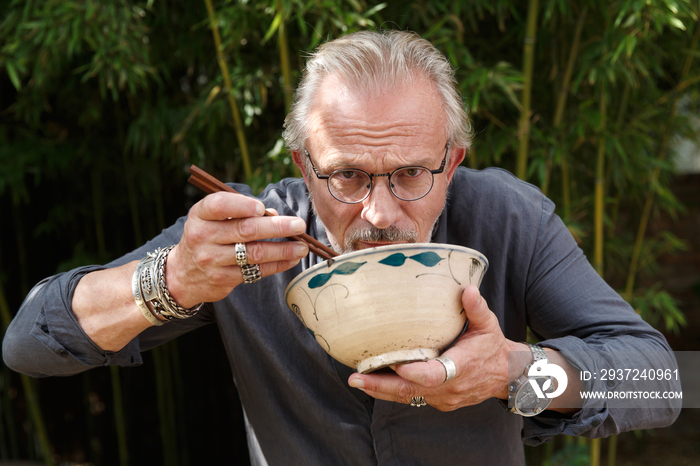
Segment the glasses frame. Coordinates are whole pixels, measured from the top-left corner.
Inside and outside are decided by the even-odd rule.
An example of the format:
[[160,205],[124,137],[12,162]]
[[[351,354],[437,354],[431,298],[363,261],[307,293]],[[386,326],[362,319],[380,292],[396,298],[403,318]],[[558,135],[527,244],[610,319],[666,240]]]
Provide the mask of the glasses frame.
[[[347,204],[356,204],[362,202],[371,195],[374,186],[373,177],[387,177],[390,190],[393,195],[398,199],[409,202],[421,199],[429,194],[434,184],[434,175],[443,173],[446,162],[446,158],[449,152],[451,145],[449,141],[445,147],[445,153],[439,168],[435,170],[431,170],[426,167],[415,165],[399,167],[391,172],[383,173],[369,173],[363,170],[355,168],[343,168],[335,170],[330,175],[321,175],[312,160],[310,154],[306,148],[303,149],[310,162],[316,177],[321,180],[328,180],[337,173],[350,170],[362,172],[368,176],[370,180],[369,192],[361,199],[356,201],[347,201],[340,199],[331,191],[330,186],[327,181],[327,187],[332,197],[340,202]],[[405,199],[398,196],[394,190],[391,181],[391,177],[397,172],[410,168],[419,168],[428,171],[432,177],[430,187],[424,195],[414,199]]]

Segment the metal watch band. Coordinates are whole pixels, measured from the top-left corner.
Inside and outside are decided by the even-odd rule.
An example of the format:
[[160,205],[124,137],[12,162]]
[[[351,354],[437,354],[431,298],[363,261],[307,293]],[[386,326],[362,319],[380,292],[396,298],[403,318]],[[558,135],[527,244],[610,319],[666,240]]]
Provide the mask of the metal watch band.
[[529,343],[526,343],[531,350],[533,355],[533,363],[542,360],[548,361],[548,358],[546,352],[543,348],[536,345],[533,345]]

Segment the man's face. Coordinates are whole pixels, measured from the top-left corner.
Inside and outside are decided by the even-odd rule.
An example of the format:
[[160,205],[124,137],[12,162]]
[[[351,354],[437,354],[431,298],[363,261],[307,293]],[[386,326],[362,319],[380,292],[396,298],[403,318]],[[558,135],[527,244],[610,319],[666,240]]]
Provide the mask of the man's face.
[[[422,166],[432,170],[438,169],[445,154],[447,135],[445,118],[436,94],[427,82],[420,79],[377,97],[369,97],[349,90],[335,78],[327,77],[316,98],[310,114],[311,131],[306,142],[306,147],[315,166],[322,175],[327,175],[340,168],[357,168],[373,174],[388,173],[405,166]],[[302,153],[295,153],[294,157],[313,196],[316,211],[327,230],[327,234],[334,248],[342,252],[379,246],[399,242],[429,242],[433,226],[444,206],[448,184],[456,168],[464,157],[464,149],[452,147],[448,162],[443,173],[434,175],[434,184],[427,196],[415,201],[403,201],[392,195],[386,177],[373,178],[373,188],[370,196],[358,204],[346,204],[337,200],[329,193],[326,180],[319,180],[313,172],[306,172]]]

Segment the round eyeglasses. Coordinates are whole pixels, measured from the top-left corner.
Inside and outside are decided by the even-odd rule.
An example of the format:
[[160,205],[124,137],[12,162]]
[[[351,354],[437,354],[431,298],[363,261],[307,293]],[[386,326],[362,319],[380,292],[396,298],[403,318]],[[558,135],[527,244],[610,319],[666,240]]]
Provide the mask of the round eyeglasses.
[[368,173],[364,170],[347,168],[335,170],[329,175],[321,175],[313,162],[307,149],[305,149],[305,154],[311,163],[314,172],[317,178],[326,180],[329,191],[334,198],[343,203],[352,204],[361,202],[369,196],[373,188],[373,177],[387,177],[390,189],[393,195],[403,201],[414,201],[426,196],[432,188],[434,181],[434,175],[442,173],[444,168],[451,144],[446,144],[445,154],[440,166],[436,171],[420,166],[411,166],[401,167],[389,173],[377,174]]

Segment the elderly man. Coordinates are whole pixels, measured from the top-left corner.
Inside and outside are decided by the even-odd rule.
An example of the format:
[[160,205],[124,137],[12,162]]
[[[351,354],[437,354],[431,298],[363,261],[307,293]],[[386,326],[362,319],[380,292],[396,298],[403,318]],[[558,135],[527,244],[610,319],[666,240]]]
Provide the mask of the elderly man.
[[[448,62],[431,44],[410,32],[356,33],[325,44],[310,58],[286,124],[285,139],[304,180],[287,179],[268,187],[259,197],[222,193],[206,196],[183,218],[139,249],[104,267],[85,267],[41,281],[30,293],[7,334],[2,351],[8,366],[35,376],[67,375],[105,364],[140,365],[141,352],[210,322],[219,326],[247,418],[253,464],[524,464],[522,442],[538,444],[557,434],[604,436],[630,429],[669,425],[679,409],[614,411],[608,404],[576,401],[582,386],[578,371],[615,368],[617,350],[649,352],[648,362],[673,364],[664,338],[649,326],[595,273],[554,211],[554,205],[535,188],[498,169],[475,171],[460,167],[470,141],[469,123]],[[359,374],[330,358],[284,303],[283,292],[293,276],[320,261],[303,243],[280,240],[304,232],[342,252],[401,242],[433,242],[457,244],[476,249],[489,258],[490,267],[479,291],[470,285],[461,296],[470,326],[441,359],[398,365],[390,372]],[[534,361],[549,361],[563,368],[569,377],[564,395],[536,405],[523,402],[506,409],[501,402],[529,388],[526,366]],[[149,275],[159,277],[160,300],[142,280]],[[524,345],[527,325],[542,340],[539,346]],[[597,388],[613,391],[618,384],[593,383]],[[263,216],[266,208],[276,209],[280,216]],[[249,195],[249,188],[236,184],[235,189]]]

